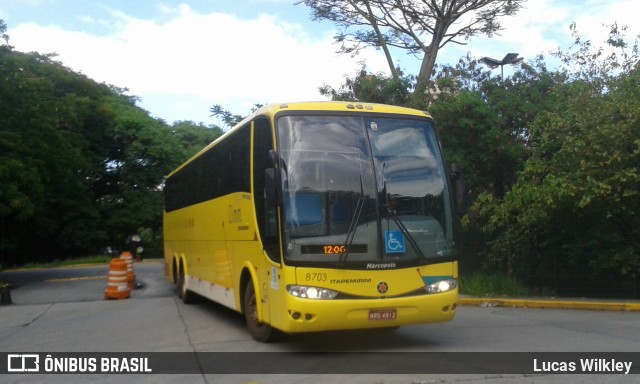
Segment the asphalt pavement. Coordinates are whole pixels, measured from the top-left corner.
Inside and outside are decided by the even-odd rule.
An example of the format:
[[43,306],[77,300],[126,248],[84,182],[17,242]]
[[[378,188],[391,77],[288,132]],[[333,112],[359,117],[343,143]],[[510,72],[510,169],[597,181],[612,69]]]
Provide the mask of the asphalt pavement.
[[[61,289],[68,289],[74,285],[85,287],[87,281],[94,281],[97,287],[104,285],[107,277],[109,266],[105,265],[82,265],[57,268],[29,269],[18,269],[0,272],[0,284],[8,284],[9,292],[5,290],[2,302],[6,303],[9,294],[13,303],[26,302],[33,304],[40,303],[65,302],[68,298],[62,293]],[[613,311],[640,311],[640,300],[577,298],[520,297],[516,298],[491,296],[483,297],[474,297],[466,295],[460,295],[458,304],[471,306],[494,307],[560,309],[598,310]],[[135,263],[136,268],[144,274],[157,276],[163,273],[162,259],[148,259],[141,263]],[[86,301],[96,300],[102,298],[102,290],[98,289],[92,290],[82,289],[79,296],[74,294],[73,300]],[[53,284],[48,289],[43,291],[40,287],[30,287],[31,282],[66,282],[65,286]],[[169,294],[170,285],[166,284],[161,294]]]
[[[175,287],[165,280],[162,260],[146,260],[133,266],[141,286],[131,292],[131,300],[104,300],[104,293],[107,283],[108,265],[98,265],[35,270],[7,271],[0,273],[0,281],[11,284],[12,305],[0,306],[0,351],[43,353],[54,351],[94,353],[101,351],[129,353],[141,350],[152,352],[189,352],[200,351],[251,352],[325,350],[321,347],[327,343],[332,351],[343,344],[365,350],[372,344],[374,351],[425,349],[431,351],[457,351],[458,346],[464,345],[465,351],[548,351],[552,345],[569,346],[577,351],[637,351],[637,315],[623,312],[640,311],[640,302],[627,300],[609,300],[533,298],[460,297],[459,304],[468,306],[489,307],[489,310],[469,308],[461,312],[455,322],[400,330],[393,335],[384,334],[366,338],[361,334],[310,335],[284,344],[266,345],[255,343],[247,333],[241,318],[237,313],[212,305],[183,305],[176,296]],[[108,382],[119,383],[140,382],[231,383],[235,384],[255,382],[284,384],[346,382],[342,375],[176,375],[45,375],[18,374],[2,377],[2,383],[38,383],[67,384],[71,382]],[[420,378],[404,375],[347,375],[349,383],[455,383],[464,382],[501,383],[587,383],[582,375],[557,376],[499,375],[491,374],[474,376],[456,375],[424,376]],[[599,382],[635,382],[633,378],[617,376],[597,376]],[[510,311],[509,307],[554,308],[558,311],[518,310]],[[559,309],[577,309],[618,311],[622,313],[564,311]]]

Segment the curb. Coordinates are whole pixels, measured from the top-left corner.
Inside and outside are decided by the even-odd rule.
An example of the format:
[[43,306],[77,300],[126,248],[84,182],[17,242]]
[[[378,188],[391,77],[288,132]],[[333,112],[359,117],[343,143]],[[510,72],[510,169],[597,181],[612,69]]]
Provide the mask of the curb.
[[458,304],[463,305],[489,307],[539,308],[548,309],[573,309],[592,310],[615,311],[640,311],[640,303],[634,302],[611,302],[597,301],[551,300],[529,299],[511,299],[481,298],[459,297]]

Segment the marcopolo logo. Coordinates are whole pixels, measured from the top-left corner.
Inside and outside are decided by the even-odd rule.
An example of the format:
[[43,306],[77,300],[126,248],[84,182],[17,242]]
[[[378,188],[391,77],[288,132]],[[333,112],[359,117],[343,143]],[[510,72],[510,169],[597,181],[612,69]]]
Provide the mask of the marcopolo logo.
[[8,372],[39,372],[40,368],[39,355],[37,354],[8,354],[7,369]]

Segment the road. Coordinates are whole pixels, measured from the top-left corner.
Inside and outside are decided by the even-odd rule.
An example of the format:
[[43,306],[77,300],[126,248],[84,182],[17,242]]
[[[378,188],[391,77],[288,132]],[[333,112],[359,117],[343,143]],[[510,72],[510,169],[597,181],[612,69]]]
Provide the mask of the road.
[[[174,287],[165,280],[161,262],[146,261],[135,264],[135,272],[141,287],[133,291],[130,300],[104,300],[103,294],[106,284],[107,266],[0,273],[0,280],[17,286],[10,292],[14,305],[0,307],[0,351],[9,352],[333,352],[377,352],[397,356],[399,352],[640,352],[640,316],[633,312],[531,309],[461,306],[454,321],[447,323],[404,327],[392,332],[336,332],[300,335],[270,344],[256,343],[245,330],[243,318],[237,313],[207,301],[186,305],[176,298]],[[2,378],[2,382],[31,383],[120,382],[134,382],[235,383],[329,383],[335,382],[392,384],[449,383],[467,382],[494,383],[571,383],[594,382],[629,383],[638,381],[638,375],[565,375],[479,374],[467,375],[445,374],[352,375],[312,374],[277,375],[239,374],[201,374],[181,375],[12,375]]]

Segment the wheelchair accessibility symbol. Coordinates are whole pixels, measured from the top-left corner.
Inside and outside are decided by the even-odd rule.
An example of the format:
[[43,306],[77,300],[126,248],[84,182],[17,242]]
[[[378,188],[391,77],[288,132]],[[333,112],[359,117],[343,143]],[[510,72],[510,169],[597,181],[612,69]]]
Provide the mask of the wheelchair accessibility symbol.
[[398,230],[386,230],[385,233],[385,241],[386,253],[405,253],[405,240],[402,231]]

